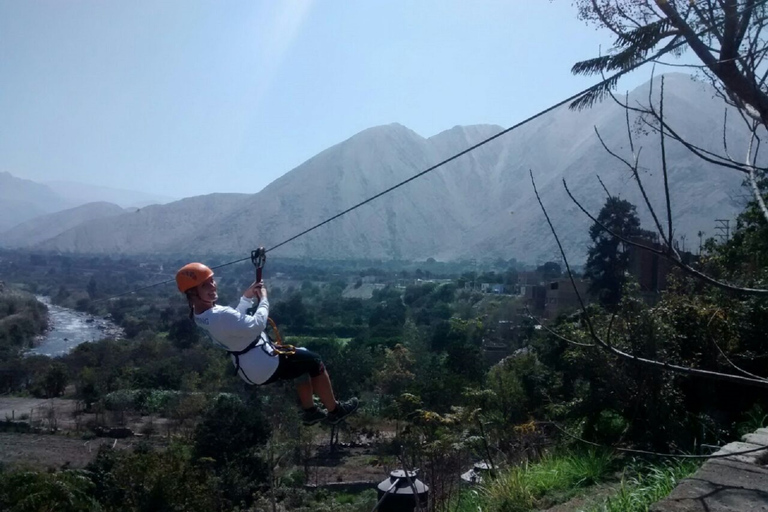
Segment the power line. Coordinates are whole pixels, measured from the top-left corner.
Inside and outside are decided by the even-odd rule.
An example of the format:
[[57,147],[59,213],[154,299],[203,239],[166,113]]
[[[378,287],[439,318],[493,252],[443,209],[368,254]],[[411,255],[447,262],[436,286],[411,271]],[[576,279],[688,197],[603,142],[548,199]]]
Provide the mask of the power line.
[[[621,70],[593,85],[574,94],[480,142],[473,145],[406,179],[374,195],[291,237],[269,248],[264,252],[270,252],[299,238],[337,219],[342,216],[395,190],[493,141],[564,105],[603,87],[624,75],[686,44],[685,39],[667,46],[653,55],[642,60],[625,69]],[[94,302],[109,300],[132,294],[166,284],[172,283],[176,279],[170,279],[138,288],[134,290],[111,296]],[[211,267],[213,270],[249,260],[250,256]],[[696,36],[701,36],[716,28],[716,23],[696,33]],[[753,8],[766,3],[768,0],[760,0]]]
[[768,446],[757,446],[753,448],[738,451],[705,455],[687,454],[677,454],[657,452],[637,449],[624,448],[613,446],[609,446],[586,440],[568,432],[563,428],[554,422],[540,422],[546,424],[551,424],[558,430],[565,435],[579,442],[596,447],[630,453],[668,458],[687,459],[710,459],[725,458],[753,453],[768,450]]

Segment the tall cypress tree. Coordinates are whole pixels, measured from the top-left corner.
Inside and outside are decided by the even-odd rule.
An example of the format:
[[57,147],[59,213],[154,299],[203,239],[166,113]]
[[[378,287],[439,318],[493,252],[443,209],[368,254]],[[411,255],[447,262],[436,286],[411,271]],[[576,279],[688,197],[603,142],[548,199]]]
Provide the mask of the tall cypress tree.
[[[620,300],[622,289],[626,281],[625,275],[629,265],[629,255],[624,243],[602,229],[599,224],[595,222],[590,228],[590,236],[593,242],[589,249],[585,272],[585,276],[591,280],[589,292],[598,297],[603,305],[610,309],[616,306]],[[612,231],[625,237],[631,237],[648,233],[640,228],[640,222],[636,212],[636,207],[628,201],[615,197],[609,197],[599,213],[597,221]]]

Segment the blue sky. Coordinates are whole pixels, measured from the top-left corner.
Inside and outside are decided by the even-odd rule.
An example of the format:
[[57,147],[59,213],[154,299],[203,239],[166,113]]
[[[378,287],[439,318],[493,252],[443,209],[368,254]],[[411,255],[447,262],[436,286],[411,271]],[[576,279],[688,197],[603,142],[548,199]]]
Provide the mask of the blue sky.
[[[569,74],[573,62],[593,56],[610,45],[610,36],[578,21],[570,0],[487,0],[480,2],[441,0],[394,0],[318,1],[300,0],[156,1],[0,0],[0,170],[37,181],[67,180],[181,197],[217,192],[255,192],[315,154],[371,126],[398,122],[427,137],[457,125],[489,123],[508,126],[594,82]],[[624,81],[622,88],[633,87],[648,79],[650,70],[641,70]]]

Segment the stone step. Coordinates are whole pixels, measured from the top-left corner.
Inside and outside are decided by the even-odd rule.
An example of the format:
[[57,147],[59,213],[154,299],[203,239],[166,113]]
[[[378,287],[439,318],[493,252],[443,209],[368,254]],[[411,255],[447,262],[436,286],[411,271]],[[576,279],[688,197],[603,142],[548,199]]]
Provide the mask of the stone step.
[[[751,443],[752,442],[732,442],[720,449],[715,455],[720,455],[729,453],[733,453],[755,449],[763,445]],[[725,459],[743,462],[749,464],[758,464],[760,460],[768,456],[768,449],[729,457],[724,457]]]
[[755,433],[747,434],[742,437],[742,441],[749,443],[755,444],[761,446],[768,446],[768,433],[765,434],[756,432]]

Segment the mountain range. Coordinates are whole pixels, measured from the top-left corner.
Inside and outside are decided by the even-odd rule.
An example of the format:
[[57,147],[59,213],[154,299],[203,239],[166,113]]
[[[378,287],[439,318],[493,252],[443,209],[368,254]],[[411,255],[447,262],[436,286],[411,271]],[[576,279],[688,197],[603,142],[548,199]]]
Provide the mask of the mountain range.
[[[154,204],[161,204],[173,201],[173,198],[161,195],[91,185],[69,181],[54,181],[43,183],[17,177],[8,172],[0,172],[0,244],[8,246],[5,231],[15,227],[14,232],[22,236],[23,230],[20,225],[26,221],[50,214],[92,203],[113,203],[116,207],[129,209]],[[52,236],[99,215],[106,210],[97,206],[90,209],[92,217],[85,213],[88,209],[79,211],[67,222],[53,223],[49,231]],[[25,244],[32,245],[40,241],[39,237],[32,236]],[[78,218],[80,222],[74,224],[74,218]]]
[[[608,148],[625,158],[632,159],[625,111],[611,101],[604,101],[587,110],[573,111],[563,107],[489,143],[456,160],[280,248],[275,254],[295,257],[395,259],[512,258],[533,263],[559,258],[556,245],[533,193],[529,172],[533,171],[542,199],[573,261],[583,261],[587,250],[589,221],[566,196],[562,183],[563,178],[586,207],[596,214],[606,199],[606,191],[597,179],[598,174],[609,192],[636,203],[645,228],[651,229],[650,217],[628,169],[603,148],[594,130],[598,130]],[[0,234],[0,245],[66,252],[124,254],[175,253],[202,260],[213,254],[244,254],[259,245],[270,247],[500,131],[499,125],[457,126],[426,139],[399,123],[370,128],[321,152],[255,194],[213,194],[122,212],[99,210],[98,218],[76,222],[74,211],[52,231],[22,225]],[[713,235],[715,219],[733,218],[743,207],[742,175],[703,162],[678,143],[666,141],[672,209],[677,237],[691,244],[699,230]],[[722,153],[724,136],[733,156],[746,153],[747,134],[734,113],[725,129],[723,124],[725,104],[709,86],[682,74],[666,75],[664,106],[667,122],[693,144]],[[634,114],[628,119],[644,185],[660,216],[665,216],[659,140]],[[647,100],[651,84],[645,84],[628,94],[629,103]]]

